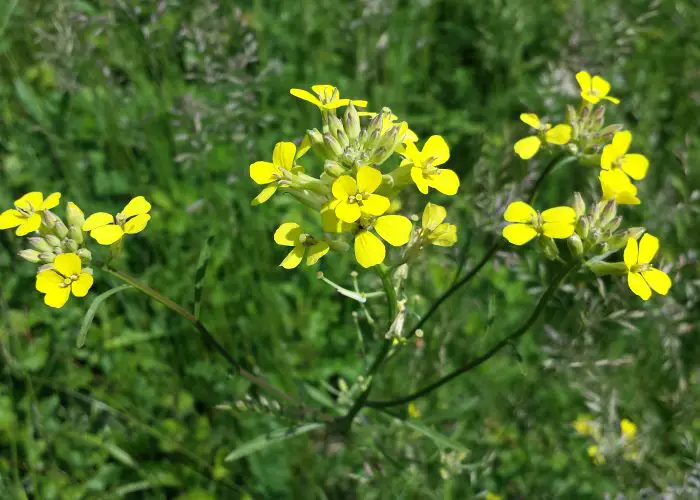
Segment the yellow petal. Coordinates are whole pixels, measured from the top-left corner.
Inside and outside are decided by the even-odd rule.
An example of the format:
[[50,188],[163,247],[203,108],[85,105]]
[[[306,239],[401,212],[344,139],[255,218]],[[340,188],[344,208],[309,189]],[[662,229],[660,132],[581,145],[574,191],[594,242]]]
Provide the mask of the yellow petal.
[[537,232],[530,224],[513,223],[504,227],[501,234],[511,243],[519,246],[525,244],[537,236]]
[[114,224],[114,217],[110,214],[102,212],[98,212],[89,216],[83,224],[82,230],[88,232],[99,227],[104,226],[110,224]]
[[367,106],[368,102],[368,101],[360,99],[353,99],[351,101],[355,107],[359,107],[363,108]]
[[557,239],[565,239],[570,237],[574,233],[575,227],[573,223],[548,222],[550,223],[544,223],[542,227],[544,235],[550,238]]
[[591,82],[592,84],[591,75],[585,71],[581,71],[576,74],[576,79],[580,87],[582,92],[589,92],[592,87]]
[[601,77],[596,75],[592,79],[591,86],[592,90],[596,91],[601,98],[606,96],[610,91],[611,87],[610,83]]
[[599,178],[604,199],[614,199],[619,204],[639,204],[640,200],[637,197],[637,188],[632,184],[627,175],[618,169],[601,171]]
[[342,175],[335,180],[332,186],[332,193],[335,198],[339,200],[345,200],[354,195],[358,193],[357,185],[356,181],[350,176],[346,175]]
[[613,144],[609,144],[604,146],[601,157],[601,168],[605,170],[609,170],[612,168],[613,164],[619,157],[619,156]]
[[323,230],[326,232],[337,233],[347,232],[353,229],[355,225],[344,222],[337,218],[335,214],[335,208],[340,201],[336,201],[328,203],[322,207],[320,212],[321,216]]
[[122,228],[117,225],[113,224],[103,226],[93,229],[90,234],[99,244],[104,245],[110,245],[114,243],[122,238],[124,234]]
[[657,293],[666,296],[672,284],[670,277],[664,272],[657,269],[651,269],[651,270],[642,272],[641,274],[651,289]]
[[296,151],[296,145],[292,142],[277,142],[273,151],[273,163],[276,167],[288,170],[292,169]]
[[293,247],[293,249],[285,258],[280,264],[280,266],[286,269],[292,269],[298,266],[301,262],[303,258],[305,251],[305,247],[301,245]]
[[311,141],[310,137],[307,133],[303,138],[299,147],[296,152],[295,161],[304,156],[308,151],[311,147]]
[[644,279],[640,273],[632,272],[627,274],[628,280],[628,285],[631,291],[640,297],[644,300],[648,300],[651,295],[651,290],[649,286]]
[[432,166],[438,166],[444,164],[449,160],[450,154],[449,147],[443,137],[439,135],[432,135],[426,142],[421,153],[421,154],[424,159],[433,158]]
[[422,227],[430,231],[434,230],[443,222],[446,217],[447,213],[445,208],[436,204],[428,203],[425,207],[422,216]]
[[343,106],[347,106],[349,104],[350,100],[351,99],[337,99],[328,102],[323,105],[324,109],[333,110]]
[[514,148],[515,153],[523,159],[527,160],[531,158],[536,154],[539,149],[541,145],[541,140],[536,136],[530,136],[524,138],[520,140],[515,143]]
[[456,226],[453,224],[447,224],[445,223],[440,225],[430,234],[429,239],[433,245],[445,247],[453,246],[457,241]]
[[350,203],[346,200],[342,200],[335,206],[335,214],[342,222],[352,223],[356,221],[360,218],[361,214],[361,209],[357,203]]
[[38,213],[34,213],[28,217],[30,218],[25,219],[21,225],[17,228],[16,233],[19,236],[24,236],[34,231],[38,230],[41,225],[41,217]]
[[621,167],[624,172],[632,178],[639,181],[645,177],[649,166],[649,162],[647,158],[640,154],[625,154],[622,159],[622,163]]
[[429,190],[429,186],[428,181],[424,173],[422,168],[418,167],[413,167],[410,171],[411,177],[419,191],[423,194],[427,194]]
[[288,222],[280,225],[274,234],[274,241],[278,244],[284,246],[294,246],[299,244],[299,237],[302,233],[300,225],[292,222]]
[[77,297],[85,297],[89,291],[93,284],[94,280],[93,276],[87,273],[81,273],[76,281],[73,281],[71,285],[72,293]]
[[14,202],[16,207],[29,211],[35,211],[40,210],[43,203],[43,194],[40,192],[31,192],[26,194]]
[[42,293],[48,293],[52,289],[60,287],[64,282],[64,278],[55,271],[51,269],[39,272],[36,278],[35,286],[38,291]]
[[531,127],[535,129],[540,129],[541,125],[540,119],[537,114],[531,113],[521,113],[520,116],[520,120]]
[[151,209],[151,205],[143,196],[139,196],[132,199],[121,212],[122,215],[127,218],[134,217],[138,215],[147,214]]
[[[327,84],[317,84],[312,86],[312,90],[321,98],[326,100],[330,100],[333,96],[336,90],[335,86]],[[338,91],[337,96],[340,95]]]
[[645,264],[650,263],[656,254],[659,248],[659,240],[654,236],[648,233],[644,234],[639,242],[639,251],[637,261],[638,264]]
[[53,308],[59,308],[63,307],[68,300],[70,293],[70,287],[66,286],[67,287],[58,287],[50,289],[45,295],[44,300],[45,304]]
[[56,271],[65,277],[69,277],[80,274],[82,265],[80,257],[73,253],[67,253],[56,256],[53,265]]
[[8,209],[0,214],[0,230],[10,229],[19,226],[25,222],[26,218],[22,216],[21,212],[14,209]]
[[329,245],[325,242],[321,241],[311,246],[308,250],[306,265],[309,266],[316,264],[320,258],[324,256],[329,250]]
[[543,211],[541,215],[544,222],[555,223],[566,223],[573,224],[576,220],[576,213],[574,209],[570,207],[566,206],[559,206],[561,207],[556,207]]
[[504,214],[504,219],[508,222],[531,223],[537,215],[537,212],[528,204],[522,201],[516,201],[509,204]]
[[357,190],[361,193],[372,193],[382,184],[382,175],[380,171],[371,167],[360,167],[357,172]]
[[294,89],[290,89],[290,94],[296,97],[311,103],[321,108],[322,104],[320,100],[315,96],[306,90],[293,88]]
[[256,206],[264,203],[270,199],[274,194],[278,188],[277,182],[269,185],[262,189],[260,193],[251,201],[251,206]]
[[572,134],[572,126],[565,124],[558,124],[546,132],[545,137],[548,143],[559,145],[563,145],[569,142],[571,138]]
[[54,192],[47,197],[42,204],[40,208],[42,210],[49,210],[56,207],[59,203],[61,198],[61,193],[57,192]]
[[581,97],[586,101],[593,104],[597,104],[602,99],[597,95],[595,94],[590,91],[582,91],[581,93]]
[[124,224],[123,231],[128,234],[135,234],[140,232],[144,230],[151,218],[150,214],[142,214],[131,218]]
[[612,142],[614,149],[617,153],[618,157],[624,155],[628,150],[632,140],[632,134],[628,131],[622,131],[615,133]]
[[412,164],[418,167],[422,167],[421,154],[414,143],[406,143],[404,152],[402,153],[405,158],[402,162],[400,166],[403,166]]
[[437,173],[428,175],[427,180],[429,186],[446,195],[451,196],[456,194],[459,188],[460,184],[459,178],[455,172],[449,169],[440,169]]
[[419,138],[415,132],[410,129],[408,129],[405,136],[404,137],[403,142],[406,143],[412,143],[416,142],[420,139]]
[[357,234],[355,238],[354,245],[355,257],[359,264],[364,268],[368,268],[381,263],[384,261],[386,254],[386,250],[384,245],[378,237],[366,230]]
[[374,216],[379,216],[385,213],[389,208],[391,203],[388,197],[375,194],[371,194],[367,198],[363,200],[363,203],[361,207],[362,212]]
[[249,175],[253,181],[259,184],[268,184],[277,180],[276,176],[281,174],[278,168],[273,163],[262,161],[257,161],[249,166]]
[[386,241],[393,246],[401,246],[408,243],[411,234],[412,224],[408,218],[400,215],[387,215],[378,218],[375,222],[374,227],[375,231]]
[[638,246],[637,241],[633,238],[629,238],[626,245],[624,252],[624,262],[628,269],[637,264],[638,254]]
[[618,104],[620,103],[620,99],[612,96],[606,96],[603,98],[614,104]]

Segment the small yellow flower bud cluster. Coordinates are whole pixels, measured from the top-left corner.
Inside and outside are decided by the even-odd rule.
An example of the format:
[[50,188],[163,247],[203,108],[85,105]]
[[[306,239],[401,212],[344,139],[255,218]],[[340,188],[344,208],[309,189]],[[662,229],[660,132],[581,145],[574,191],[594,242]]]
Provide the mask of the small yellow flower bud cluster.
[[[298,223],[286,222],[279,226],[273,238],[279,245],[294,247],[280,265],[287,269],[295,268],[306,258],[306,265],[312,265],[331,250],[340,252],[348,249],[352,239],[356,260],[362,267],[367,268],[383,263],[387,255],[384,241],[395,248],[410,244],[401,258],[404,262],[413,259],[428,243],[437,246],[453,246],[457,241],[456,226],[442,222],[446,217],[445,208],[430,204],[425,207],[422,228],[415,230],[409,218],[392,213],[400,205],[399,194],[413,183],[422,194],[427,194],[431,188],[450,196],[456,194],[460,180],[454,171],[440,167],[449,160],[449,147],[441,136],[431,136],[420,151],[416,146],[418,136],[386,106],[378,113],[357,110],[368,106],[365,100],[341,99],[338,89],[330,85],[314,85],[311,92],[301,89],[291,89],[290,94],[315,105],[320,111],[322,127],[308,129],[299,147],[292,142],[278,142],[272,154],[272,161],[256,161],[249,166],[250,177],[255,183],[265,186],[251,204],[258,205],[267,201],[279,190],[287,192],[312,210],[320,219],[324,235],[308,234]],[[310,149],[323,164],[317,177],[308,174],[299,162]],[[398,158],[397,164],[386,168],[392,158]],[[346,107],[341,119],[336,112]]]
[[39,265],[36,280],[36,289],[43,294],[45,303],[54,308],[63,308],[71,294],[83,298],[93,286],[92,253],[86,246],[85,232],[89,232],[99,244],[110,245],[121,239],[123,233],[134,233],[142,231],[150,217],[147,213],[151,206],[141,197],[134,198],[124,210],[114,218],[110,214],[100,213],[94,214],[86,219],[82,210],[74,203],[67,203],[65,222],[51,210],[60,204],[61,193],[53,193],[45,198],[41,192],[30,192],[15,201],[14,207],[0,213],[0,230],[16,228],[17,236],[26,236],[29,247],[20,251],[18,255],[24,260]]
[[595,465],[602,465],[606,463],[608,457],[621,456],[624,460],[633,461],[638,461],[640,457],[640,447],[637,438],[637,426],[629,419],[622,419],[619,424],[619,430],[604,430],[600,424],[587,415],[580,415],[572,424],[577,434],[588,438],[590,443],[587,448],[587,454]]

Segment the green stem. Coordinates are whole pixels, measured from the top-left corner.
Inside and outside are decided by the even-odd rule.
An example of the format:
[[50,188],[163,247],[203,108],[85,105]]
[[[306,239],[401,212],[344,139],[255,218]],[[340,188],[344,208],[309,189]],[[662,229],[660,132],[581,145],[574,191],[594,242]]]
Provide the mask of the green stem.
[[568,274],[580,265],[579,261],[575,261],[554,278],[539,300],[533,311],[523,324],[511,333],[499,341],[491,348],[483,354],[433,383],[416,392],[403,397],[391,400],[377,401],[366,401],[365,405],[372,408],[383,408],[405,404],[426,395],[459,376],[479,366],[494,356],[502,349],[521,337],[527,332],[537,319],[544,309],[547,303],[564,280]]

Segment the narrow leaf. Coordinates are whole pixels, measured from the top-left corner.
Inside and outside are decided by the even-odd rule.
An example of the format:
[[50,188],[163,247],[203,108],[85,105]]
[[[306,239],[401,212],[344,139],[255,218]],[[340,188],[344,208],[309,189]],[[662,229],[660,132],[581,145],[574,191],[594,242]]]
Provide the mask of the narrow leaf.
[[323,423],[310,423],[294,428],[277,429],[267,434],[258,437],[239,447],[224,458],[226,462],[234,461],[278,443],[286,440],[312,431],[324,427]]
[[94,299],[84,317],[77,340],[77,347],[83,347],[88,331],[91,326],[98,308],[106,299],[119,292],[131,288],[131,285],[121,285],[121,286],[113,288],[103,293]]
[[207,269],[211,256],[211,244],[213,240],[213,234],[210,234],[205,241],[200,253],[195,276],[194,301],[194,315],[198,320],[200,317],[201,305],[203,290],[203,284]]
[[400,420],[404,425],[422,434],[433,441],[439,448],[447,447],[462,452],[468,453],[469,451],[464,445],[444,435],[432,428],[423,425],[411,420]]

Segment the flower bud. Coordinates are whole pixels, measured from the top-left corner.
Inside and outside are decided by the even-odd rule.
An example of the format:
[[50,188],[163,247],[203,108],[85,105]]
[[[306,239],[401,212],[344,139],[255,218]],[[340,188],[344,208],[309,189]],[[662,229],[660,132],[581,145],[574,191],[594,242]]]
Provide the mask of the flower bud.
[[72,202],[67,202],[66,215],[67,221],[69,226],[74,226],[81,227],[85,221],[85,217],[82,211],[76,204]]
[[367,129],[368,136],[372,136],[376,132],[379,136],[383,127],[383,119],[381,113],[377,113],[371,120]]
[[90,275],[94,275],[94,272],[92,268],[88,267],[84,267],[83,269],[82,267],[82,272],[86,273]]
[[574,257],[578,257],[582,256],[584,252],[583,243],[580,237],[575,233],[567,239],[567,244],[569,249],[571,253]]
[[324,170],[330,177],[336,178],[347,173],[347,170],[344,168],[337,162],[333,160],[326,160],[324,163]]
[[615,200],[611,198],[607,203],[601,212],[599,221],[602,228],[606,227],[617,215],[617,208]]
[[344,130],[341,129],[337,132],[336,136],[339,142],[343,148],[345,148],[349,146],[350,142],[348,137]]
[[363,146],[365,150],[371,150],[375,148],[379,142],[381,135],[381,130],[375,130],[369,134]]
[[618,276],[623,275],[627,273],[627,268],[624,262],[619,262],[611,263],[600,261],[596,261],[585,264],[598,276],[604,276],[609,275]]
[[53,230],[55,233],[59,238],[65,238],[68,234],[68,229],[64,222],[60,219],[59,220],[58,217],[53,226]]
[[325,133],[323,137],[324,137],[324,144],[333,155],[337,158],[342,157],[343,153],[343,149],[339,142],[329,133]]
[[555,242],[550,238],[545,236],[541,236],[538,241],[540,249],[547,259],[554,260],[559,259],[559,251],[557,246]]
[[579,218],[576,224],[576,233],[584,240],[588,239],[590,233],[591,223],[591,216],[583,216]]
[[585,213],[586,209],[586,205],[584,201],[579,192],[574,192],[574,198],[573,207],[576,213],[577,217],[582,217]]
[[29,243],[32,247],[40,252],[48,252],[52,251],[53,247],[48,243],[44,237],[31,237],[27,239]]
[[53,251],[54,248],[59,247],[60,247],[61,243],[61,240],[56,236],[52,234],[49,234],[44,237],[46,241],[50,246],[52,248],[49,250]]
[[37,250],[31,249],[25,249],[18,252],[18,256],[23,259],[29,262],[34,263],[40,263],[40,254]]
[[49,210],[44,210],[42,213],[42,221],[45,226],[49,228],[53,228],[54,225],[59,218],[52,212]]
[[345,131],[348,136],[350,140],[354,141],[359,137],[361,129],[359,116],[355,107],[351,101],[347,107],[344,116],[344,125]]
[[622,216],[618,216],[608,223],[608,224],[605,229],[609,232],[613,233],[619,228],[621,224],[623,219]]
[[607,244],[609,250],[613,252],[620,250],[626,246],[628,240],[631,238],[638,240],[640,236],[644,233],[645,229],[641,227],[636,227],[634,228],[630,228],[625,231],[616,234],[609,238]]
[[44,264],[38,267],[38,273],[42,272],[43,271],[50,270],[54,269],[54,268],[53,264]]
[[41,253],[39,256],[40,260],[47,263],[51,263],[55,260],[56,254],[52,252],[44,252],[46,253]]
[[77,243],[71,239],[65,239],[63,242],[63,249],[64,249],[66,253],[73,253],[77,251],[79,247]]
[[578,117],[576,109],[571,105],[567,105],[566,108],[566,119],[569,124],[572,124],[578,121]]
[[71,226],[69,229],[68,237],[74,241],[78,244],[82,244],[84,241],[84,234],[80,226]]
[[377,146],[381,148],[382,147],[389,150],[393,151],[397,144],[395,144],[400,131],[401,127],[400,125],[392,125],[387,132],[382,135],[379,141]]
[[90,261],[92,260],[92,256],[90,251],[89,250],[85,248],[80,248],[82,249],[77,250],[76,254],[84,261]]
[[337,138],[339,130],[344,132],[343,122],[335,115],[331,114],[328,118],[328,128],[330,132],[333,136]]
[[309,129],[311,130],[307,130],[307,136],[308,136],[310,140],[312,145],[317,144],[322,144],[323,142],[323,137],[321,133],[318,129]]
[[382,164],[387,159],[393,154],[393,150],[389,150],[383,147],[378,147],[380,148],[375,149],[372,154],[369,161],[371,164],[378,165]]

